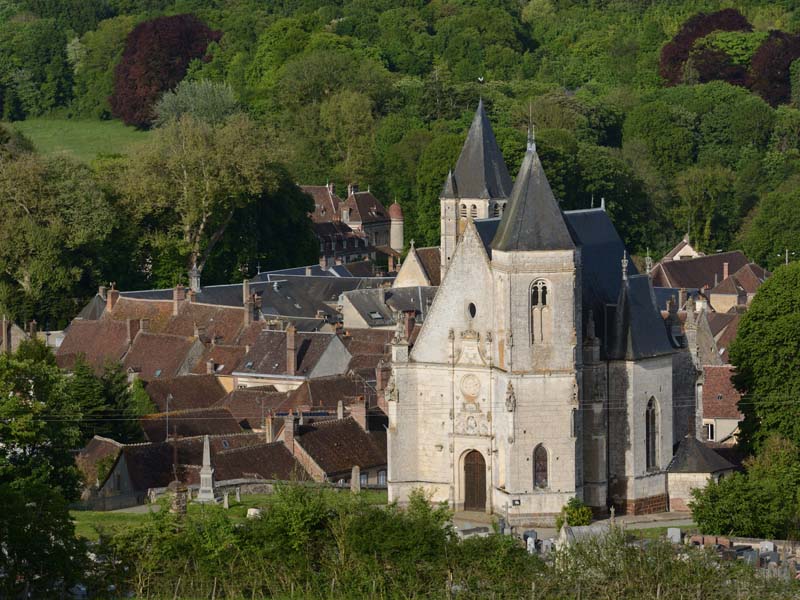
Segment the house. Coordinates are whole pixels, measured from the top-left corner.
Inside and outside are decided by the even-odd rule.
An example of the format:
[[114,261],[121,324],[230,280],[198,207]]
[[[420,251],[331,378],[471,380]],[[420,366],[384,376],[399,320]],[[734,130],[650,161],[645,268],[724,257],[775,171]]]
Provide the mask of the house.
[[172,378],[158,379],[148,382],[144,389],[159,412],[187,410],[207,408],[213,405],[226,395],[226,390],[220,383],[218,378],[211,374],[205,375],[191,375]]
[[714,288],[731,273],[735,272],[749,263],[742,251],[732,251],[703,256],[673,260],[661,261],[654,266],[650,273],[654,287],[660,287],[708,290]]
[[675,260],[681,260],[697,258],[705,255],[704,254],[696,250],[690,243],[689,235],[687,233],[678,244],[674,247],[662,258],[660,262],[665,262]]
[[356,290],[343,293],[341,299],[341,310],[343,326],[348,330],[355,329],[373,328],[392,329],[397,326],[397,316],[411,314],[415,323],[422,324],[432,304],[435,295],[438,287],[399,287]]
[[447,501],[453,510],[500,512],[513,505],[515,520],[549,524],[571,497],[578,497],[600,514],[612,503],[620,512],[641,513],[667,510],[667,471],[675,438],[689,425],[676,426],[676,409],[694,410],[695,380],[689,381],[690,397],[674,401],[674,355],[682,342],[671,335],[660,313],[649,276],[638,274],[604,208],[562,212],[551,190],[532,136],[513,187],[483,106],[480,102],[456,166],[447,176],[441,194],[440,286],[414,342],[400,330],[392,344],[391,376],[383,392],[388,411],[389,499],[404,504],[413,490],[422,486],[434,501]]
[[741,396],[740,392],[735,388],[731,379],[735,369],[730,365],[705,365],[703,369],[702,408],[703,412],[702,416],[703,436],[705,440],[718,443],[732,445],[736,440],[739,424],[744,417],[738,407]]
[[710,480],[716,481],[733,472],[736,467],[711,448],[702,443],[694,435],[690,434],[682,439],[667,469],[668,475],[669,505],[670,511],[685,511],[689,510],[688,502],[692,499],[691,490],[699,488],[704,488]]
[[308,379],[345,373],[352,357],[340,339],[336,334],[316,332],[299,332],[291,325],[284,331],[265,330],[261,332],[248,352],[237,366],[233,374],[236,379],[236,387],[250,387],[268,385],[274,385],[277,390],[284,391],[294,389]]
[[723,265],[723,280],[708,292],[709,299],[715,311],[724,313],[734,310],[738,307],[745,307],[749,306],[759,287],[771,274],[755,263],[748,263],[731,275],[728,275],[728,264]]

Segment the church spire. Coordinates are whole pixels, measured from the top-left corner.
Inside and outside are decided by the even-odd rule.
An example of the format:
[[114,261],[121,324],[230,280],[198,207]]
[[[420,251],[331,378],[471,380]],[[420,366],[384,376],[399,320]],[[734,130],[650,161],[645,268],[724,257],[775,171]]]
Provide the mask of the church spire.
[[574,249],[575,245],[569,232],[564,218],[545,175],[540,159],[536,151],[532,126],[528,134],[528,147],[509,200],[491,245],[493,249],[503,251],[525,251]]
[[461,198],[508,198],[512,188],[512,182],[481,99],[479,103],[462,150],[455,167],[454,176],[458,184],[458,192]]
[[451,169],[448,173],[442,192],[441,197],[451,199],[458,198],[458,188],[452,171]]

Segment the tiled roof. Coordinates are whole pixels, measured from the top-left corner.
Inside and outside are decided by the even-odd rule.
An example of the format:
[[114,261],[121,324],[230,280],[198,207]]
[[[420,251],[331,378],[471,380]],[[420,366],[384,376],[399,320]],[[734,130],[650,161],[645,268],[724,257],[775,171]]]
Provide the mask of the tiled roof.
[[711,294],[726,294],[730,295],[747,294],[754,294],[770,274],[758,265],[754,263],[748,263],[724,280],[711,290]]
[[187,375],[173,378],[151,380],[145,387],[147,393],[156,406],[159,412],[166,411],[167,397],[171,395],[169,410],[174,411],[191,409],[208,408],[221,399],[226,394],[225,390],[214,375]]
[[250,479],[284,480],[306,480],[310,478],[303,468],[294,458],[282,442],[265,444],[221,451],[212,458],[215,480],[220,481],[243,478]]
[[[219,343],[234,344],[244,325],[244,309],[227,306],[214,306],[189,302],[182,302],[177,316],[171,318],[161,332],[188,337],[194,335],[195,327],[199,330],[201,338],[209,341],[214,340]],[[241,291],[238,297],[241,298]]]
[[370,390],[366,387],[364,382],[356,378],[346,375],[311,379],[305,382],[291,393],[289,403],[293,408],[302,407],[305,411],[323,409],[333,411],[337,409],[338,402],[342,401],[345,406],[351,403],[356,397],[369,395]]
[[132,369],[139,373],[139,377],[146,381],[161,378],[172,378],[180,374],[181,367],[186,363],[194,346],[200,342],[193,338],[181,336],[140,332],[136,337],[130,350],[123,361],[123,366],[127,369]]
[[314,211],[311,215],[312,221],[316,223],[328,222],[338,219],[339,215],[339,206],[342,201],[334,192],[333,186],[323,185],[324,186],[308,185],[301,185],[301,190],[312,197],[315,205]]
[[[217,344],[213,345],[209,344],[205,348],[197,363],[191,371],[196,374],[203,374],[207,373],[207,362],[211,360],[214,364],[214,373],[217,375],[228,375],[232,374],[234,370],[246,353],[246,348],[243,344],[234,346]],[[259,329],[263,328],[263,323],[258,323]]]
[[352,356],[349,367],[351,370],[374,369],[380,361],[389,362],[391,354],[391,342],[395,331],[383,329],[351,329],[341,336],[342,341]]
[[[172,291],[166,290],[170,295],[170,300],[135,299],[122,294],[114,306],[112,311],[105,311],[104,318],[119,321],[125,321],[129,319],[144,319],[148,321],[147,330],[156,333],[160,333],[164,331],[173,314],[173,304],[171,299]],[[188,336],[193,332],[189,331]]]
[[350,473],[353,466],[358,465],[362,470],[387,465],[387,459],[385,434],[365,432],[353,418],[347,418],[342,420],[334,420],[301,427],[301,431],[295,438],[295,442],[299,444],[322,469],[328,477],[332,478]]
[[[273,375],[282,375],[287,373],[287,336],[285,331],[276,331],[264,330],[259,336],[251,348],[236,368],[236,372]],[[335,334],[311,332],[295,332],[296,368],[295,375],[301,376],[309,374],[314,368],[333,338]]]
[[101,371],[107,362],[117,362],[121,360],[129,348],[127,323],[123,321],[116,321],[105,319],[86,321],[77,319],[72,321],[66,332],[65,338],[60,346],[56,351],[56,361],[60,368],[70,369],[73,365],[78,356],[82,355],[85,361],[97,371]]
[[441,283],[441,256],[439,247],[427,247],[415,249],[418,258],[425,271],[431,286],[439,286]]
[[739,313],[735,313],[730,321],[719,336],[716,339],[717,346],[719,350],[720,355],[725,363],[729,363],[729,355],[728,353],[730,345],[736,338],[740,321],[742,315]]
[[257,388],[246,388],[231,391],[217,402],[217,406],[227,409],[241,426],[251,429],[259,429],[263,427],[263,420],[271,411],[274,415],[279,412],[286,411],[294,406],[289,400],[291,392],[278,392],[273,389],[268,391]]
[[691,288],[702,289],[706,287],[711,288],[722,279],[724,271],[724,263],[728,262],[729,272],[735,272],[749,262],[741,251],[733,251],[689,259],[660,262],[654,266],[652,273],[653,285],[657,287]]
[[372,223],[381,222],[390,220],[388,212],[380,201],[369,191],[352,191],[343,205],[351,209],[350,222]]
[[81,473],[85,482],[90,485],[95,483],[98,477],[97,466],[100,461],[109,456],[117,457],[123,445],[113,440],[99,436],[94,436],[80,452],[76,455],[76,465]]
[[242,433],[242,428],[228,409],[223,407],[210,407],[201,409],[177,411],[172,411],[145,416],[140,419],[140,424],[148,440],[152,442],[160,442],[165,441],[167,421],[169,428],[170,436],[181,437],[192,437],[202,435],[225,435]]
[[703,403],[703,418],[743,419],[743,415],[739,411],[738,406],[741,396],[731,381],[731,377],[734,371],[733,367],[729,365],[721,366],[704,366]]
[[715,337],[723,331],[736,317],[736,313],[723,313],[712,312],[706,313],[711,332]]

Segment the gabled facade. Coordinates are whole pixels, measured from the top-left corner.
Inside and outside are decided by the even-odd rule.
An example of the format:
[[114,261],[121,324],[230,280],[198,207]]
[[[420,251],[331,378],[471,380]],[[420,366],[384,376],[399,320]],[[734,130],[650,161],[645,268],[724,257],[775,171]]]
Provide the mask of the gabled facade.
[[[384,392],[389,415],[389,498],[404,503],[415,488],[425,488],[437,501],[448,501],[453,509],[506,513],[517,521],[551,522],[569,498],[577,496],[602,514],[611,503],[624,512],[653,512],[666,509],[666,468],[672,457],[672,348],[647,276],[639,276],[626,259],[622,243],[603,209],[563,213],[554,197],[532,139],[513,187],[506,193],[500,176],[493,191],[489,185],[480,216],[491,216],[491,206],[499,206],[503,218],[472,219],[469,208],[463,221],[456,211],[463,199],[457,174],[449,173],[442,197],[442,282],[427,318],[412,348],[401,330],[392,345],[392,377]],[[481,105],[464,149],[471,148],[478,133],[493,141]]]

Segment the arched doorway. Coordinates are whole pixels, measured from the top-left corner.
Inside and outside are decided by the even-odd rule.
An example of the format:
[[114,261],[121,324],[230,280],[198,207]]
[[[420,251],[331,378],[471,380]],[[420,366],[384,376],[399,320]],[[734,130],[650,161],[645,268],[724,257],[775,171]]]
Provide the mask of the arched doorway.
[[464,510],[471,511],[484,511],[486,506],[486,467],[485,460],[479,451],[472,450],[464,457],[464,480],[465,484],[464,503]]

